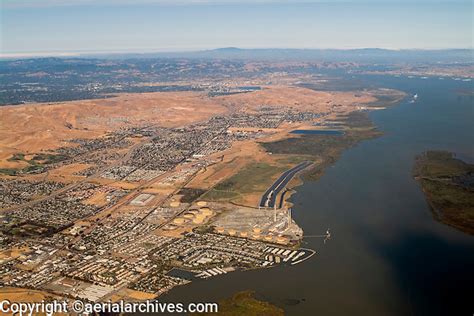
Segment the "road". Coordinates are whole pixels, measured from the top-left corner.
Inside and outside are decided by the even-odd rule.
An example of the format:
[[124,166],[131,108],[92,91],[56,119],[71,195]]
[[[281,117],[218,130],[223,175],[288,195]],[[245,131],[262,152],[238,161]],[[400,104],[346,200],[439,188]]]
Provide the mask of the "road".
[[267,190],[263,195],[260,202],[259,206],[262,207],[271,207],[271,208],[275,207],[276,198],[280,191],[285,188],[289,181],[300,171],[312,164],[311,162],[305,161],[290,169],[284,172]]

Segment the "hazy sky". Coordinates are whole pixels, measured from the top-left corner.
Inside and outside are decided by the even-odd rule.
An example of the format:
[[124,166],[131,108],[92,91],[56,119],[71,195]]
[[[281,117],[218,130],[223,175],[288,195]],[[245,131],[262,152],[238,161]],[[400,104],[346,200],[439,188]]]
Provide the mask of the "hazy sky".
[[372,1],[358,0],[324,2],[320,1],[247,0],[42,0],[1,0],[1,53],[72,51],[151,51],[203,49],[232,46],[246,48],[342,48],[367,47],[396,48],[460,48],[473,47],[473,0],[440,1],[434,0],[393,1],[385,0]]

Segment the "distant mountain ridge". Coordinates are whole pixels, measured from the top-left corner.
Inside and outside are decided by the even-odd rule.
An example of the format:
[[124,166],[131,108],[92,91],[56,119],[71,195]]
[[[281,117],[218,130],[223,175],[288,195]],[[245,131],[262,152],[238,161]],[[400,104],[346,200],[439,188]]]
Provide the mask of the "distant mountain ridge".
[[[432,50],[410,49],[393,50],[389,49],[377,48],[339,49],[308,49],[286,48],[263,48],[249,49],[234,47],[224,47],[215,49],[191,51],[163,52],[137,53],[78,53],[77,56],[57,57],[55,58],[76,58],[121,59],[150,58],[175,58],[208,59],[279,60],[323,61],[332,62],[336,61],[384,63],[403,62],[451,62],[474,63],[474,49],[452,49]],[[25,59],[35,59],[31,57]],[[7,58],[11,60],[16,58]]]
[[[172,58],[195,58],[242,59],[287,60],[307,60],[330,61],[367,62],[384,62],[408,61],[412,62],[416,61],[425,62],[429,60],[444,61],[473,62],[474,51],[470,49],[421,50],[417,49],[392,50],[388,49],[376,48],[346,49],[292,49],[278,48],[246,49],[235,47],[226,47],[217,49],[183,52],[170,52],[154,53],[132,54],[118,54],[107,56],[109,58],[151,58],[155,57]],[[103,55],[96,55],[96,57],[106,57]]]

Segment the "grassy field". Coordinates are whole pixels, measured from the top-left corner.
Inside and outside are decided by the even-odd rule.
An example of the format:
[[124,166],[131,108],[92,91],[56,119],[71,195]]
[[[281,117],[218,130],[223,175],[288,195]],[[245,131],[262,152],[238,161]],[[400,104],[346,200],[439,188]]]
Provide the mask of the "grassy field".
[[418,179],[429,203],[432,208],[434,217],[441,222],[454,227],[469,234],[474,235],[474,165],[466,163],[460,160],[454,158],[453,154],[443,151],[429,151],[417,157],[413,173],[416,179]]
[[197,199],[199,197],[205,192],[205,190],[189,188],[182,188],[178,193],[178,195],[182,195],[181,199],[180,201],[184,203],[191,203]]
[[251,163],[234,175],[218,184],[211,190],[202,197],[207,200],[217,201],[232,200],[238,200],[242,195],[263,193],[281,173],[288,169],[288,165],[273,165],[266,163]]
[[235,316],[239,315],[254,316],[280,316],[284,315],[284,310],[267,302],[258,300],[254,297],[254,293],[250,291],[245,291],[237,293],[230,298],[219,302],[219,309],[218,313],[197,313],[191,315],[210,315]]

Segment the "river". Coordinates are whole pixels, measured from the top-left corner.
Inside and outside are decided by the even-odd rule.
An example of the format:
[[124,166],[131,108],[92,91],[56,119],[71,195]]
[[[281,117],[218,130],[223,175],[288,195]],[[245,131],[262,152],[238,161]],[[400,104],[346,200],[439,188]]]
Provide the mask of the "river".
[[360,75],[358,79],[373,85],[401,90],[411,95],[418,93],[417,102],[410,103],[408,98],[396,106],[370,113],[371,118],[384,135],[376,139],[367,140],[345,151],[342,156],[319,180],[305,182],[292,197],[294,218],[307,235],[323,234],[330,227],[332,238],[325,245],[321,239],[306,238],[302,245],[316,250],[318,254],[300,265],[233,273],[175,288],[162,299],[169,301],[217,301],[241,290],[255,290],[258,296],[284,308],[287,315],[472,315],[474,311],[474,238],[434,220],[420,187],[411,175],[415,156],[426,150],[446,150],[454,152],[464,159],[474,161],[474,98],[459,91],[473,90],[473,83],[450,79]]

